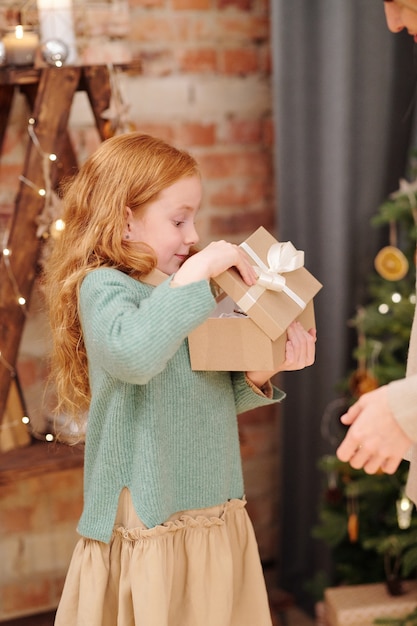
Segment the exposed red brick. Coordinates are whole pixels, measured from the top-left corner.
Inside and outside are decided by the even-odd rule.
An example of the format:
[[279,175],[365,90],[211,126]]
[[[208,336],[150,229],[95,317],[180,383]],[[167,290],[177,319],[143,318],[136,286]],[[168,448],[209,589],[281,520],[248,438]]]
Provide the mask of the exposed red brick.
[[199,161],[202,167],[203,175],[209,178],[220,178],[245,176],[254,177],[261,177],[267,180],[271,174],[271,156],[264,153],[235,151],[236,152],[224,152],[212,154],[199,155]]
[[15,583],[4,585],[0,588],[0,596],[1,600],[0,604],[2,611],[5,615],[15,613],[21,611],[25,607],[31,607],[35,613],[37,609],[49,606],[51,594],[51,581],[38,576],[26,581],[19,580]]
[[237,180],[223,185],[209,196],[210,204],[215,207],[224,206],[240,208],[250,208],[258,205],[261,200],[265,198],[265,186],[263,182],[255,179],[248,180]]
[[154,124],[150,122],[144,123],[139,121],[137,124],[137,130],[142,133],[151,135],[170,142],[174,141],[175,130],[174,126],[169,124],[155,123]]
[[211,146],[215,144],[216,138],[216,125],[211,123],[207,124],[199,123],[185,122],[177,126],[175,133],[175,142],[183,146]]
[[141,49],[137,58],[141,63],[143,76],[166,76],[174,73],[177,69],[177,61],[173,52],[172,49],[148,50]]
[[139,19],[132,21],[130,34],[130,38],[142,42],[155,42],[159,41],[165,45],[169,42],[175,42],[177,39],[177,34],[175,26],[175,19],[171,16],[170,20],[169,16],[161,15],[155,15],[151,14],[142,14]]
[[219,69],[227,74],[247,75],[258,71],[259,67],[257,50],[253,48],[241,48],[237,49],[227,49],[219,52]]
[[21,532],[29,532],[32,528],[32,520],[34,513],[32,506],[22,506],[24,505],[8,509],[3,507],[0,511],[0,528],[2,529],[2,533],[6,533],[15,534]]
[[274,121],[272,117],[269,117],[262,120],[262,135],[263,143],[268,146],[272,147],[274,144],[274,138],[275,132]]
[[180,52],[178,56],[179,62],[179,69],[184,72],[196,72],[203,73],[208,71],[212,72],[217,69],[217,52],[213,47],[208,49],[204,49],[184,50]]
[[254,0],[217,0],[217,6],[219,9],[223,9],[231,7],[234,7],[240,10],[246,11],[250,11],[253,7],[254,3]]
[[211,0],[171,0],[171,5],[174,10],[206,10],[211,9]]
[[150,9],[151,8],[162,8],[166,5],[166,0],[129,0],[129,5],[131,9],[137,7],[141,7]]
[[262,122],[259,118],[253,119],[240,119],[230,118],[224,125],[221,138],[224,143],[254,144],[259,143],[262,139]]
[[51,521],[53,524],[71,521],[77,522],[81,515],[83,505],[82,482],[80,482],[80,487],[78,495],[74,494],[70,497],[65,498],[55,497],[51,503]]
[[250,42],[259,43],[269,41],[269,30],[270,24],[268,16],[258,16],[250,14],[230,14],[226,12],[218,16],[216,23],[216,30],[218,41],[237,42]]
[[229,235],[236,234],[244,232],[248,233],[252,232],[262,225],[268,230],[272,230],[272,225],[273,219],[269,210],[267,211],[259,212],[243,211],[239,212],[235,211],[233,214],[222,216],[213,216],[210,221],[210,227],[212,232],[221,234],[226,237]]

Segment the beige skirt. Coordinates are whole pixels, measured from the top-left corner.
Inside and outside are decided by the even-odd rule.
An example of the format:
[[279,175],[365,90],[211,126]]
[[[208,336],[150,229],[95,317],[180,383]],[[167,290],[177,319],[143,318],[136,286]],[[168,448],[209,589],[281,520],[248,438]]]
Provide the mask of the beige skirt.
[[264,579],[254,532],[242,500],[233,500],[215,507],[177,513],[163,524],[148,530],[135,514],[128,489],[124,489],[121,495],[114,531],[109,544],[81,537],[75,547],[55,621],[55,626],[268,626],[272,625]]

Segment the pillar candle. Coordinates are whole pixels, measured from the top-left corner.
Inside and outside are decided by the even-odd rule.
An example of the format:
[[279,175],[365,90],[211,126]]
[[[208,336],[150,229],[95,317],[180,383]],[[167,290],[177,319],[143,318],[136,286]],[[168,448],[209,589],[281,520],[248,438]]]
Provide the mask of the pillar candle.
[[18,66],[30,65],[34,63],[35,56],[39,41],[38,35],[32,30],[28,30],[19,24],[11,31],[5,34],[2,41],[4,46],[6,63],[10,65],[20,65]]
[[72,4],[72,0],[37,0],[37,4],[42,44],[50,40],[59,40],[65,43],[68,49],[68,56],[65,63],[70,64],[76,62],[76,48]]

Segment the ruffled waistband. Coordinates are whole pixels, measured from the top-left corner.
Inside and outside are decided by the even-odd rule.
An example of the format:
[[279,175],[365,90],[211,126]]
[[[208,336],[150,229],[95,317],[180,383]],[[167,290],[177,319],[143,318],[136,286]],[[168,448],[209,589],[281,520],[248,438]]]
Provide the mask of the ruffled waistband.
[[179,512],[174,514],[165,522],[152,528],[147,528],[142,525],[132,528],[127,528],[120,524],[116,524],[113,530],[113,537],[118,536],[128,541],[149,540],[180,531],[187,528],[194,529],[207,529],[217,526],[223,526],[227,515],[233,511],[246,508],[246,499],[233,499],[223,504],[206,508]]

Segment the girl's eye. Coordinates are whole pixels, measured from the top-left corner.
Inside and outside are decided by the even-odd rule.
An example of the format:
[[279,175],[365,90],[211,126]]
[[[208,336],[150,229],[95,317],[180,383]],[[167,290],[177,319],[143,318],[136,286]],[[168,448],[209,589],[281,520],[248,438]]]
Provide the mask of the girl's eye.
[[177,227],[184,223],[183,221],[174,221],[174,225]]

